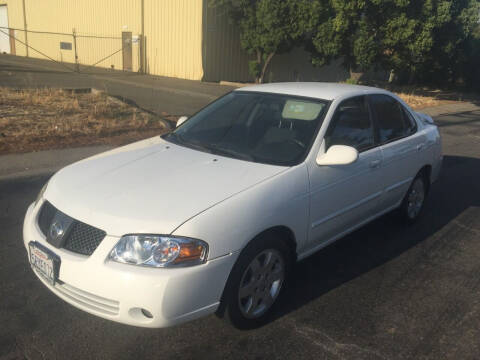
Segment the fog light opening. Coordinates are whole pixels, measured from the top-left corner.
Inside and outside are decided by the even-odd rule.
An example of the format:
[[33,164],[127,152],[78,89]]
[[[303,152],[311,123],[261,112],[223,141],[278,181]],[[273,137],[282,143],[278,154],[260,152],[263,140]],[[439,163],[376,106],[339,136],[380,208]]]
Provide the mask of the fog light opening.
[[139,322],[146,323],[152,321],[153,317],[152,313],[149,311],[143,308],[135,307],[137,308],[131,308],[128,313],[134,319]]
[[144,316],[150,319],[154,317],[153,316],[148,310],[142,308],[141,311]]

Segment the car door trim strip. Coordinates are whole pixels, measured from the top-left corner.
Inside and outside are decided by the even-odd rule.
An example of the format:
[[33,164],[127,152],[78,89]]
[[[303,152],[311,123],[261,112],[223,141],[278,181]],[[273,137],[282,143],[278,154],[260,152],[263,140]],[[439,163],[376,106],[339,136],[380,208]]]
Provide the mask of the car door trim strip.
[[312,229],[328,221],[360,206],[379,197],[383,192],[384,191],[380,191],[378,192],[373,194],[360,200],[359,201],[344,208],[319,220],[312,223],[311,227]]
[[413,177],[410,177],[397,183],[386,188],[385,191],[386,192],[390,192],[398,188],[399,187],[403,186],[404,184],[409,183],[412,181]]

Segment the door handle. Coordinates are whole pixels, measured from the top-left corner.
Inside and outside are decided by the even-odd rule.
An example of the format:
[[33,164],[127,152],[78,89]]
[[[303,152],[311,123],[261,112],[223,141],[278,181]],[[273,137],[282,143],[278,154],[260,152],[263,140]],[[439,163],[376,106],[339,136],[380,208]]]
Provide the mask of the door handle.
[[423,149],[424,145],[423,142],[422,144],[418,144],[416,147],[416,150],[419,151]]
[[371,168],[376,168],[380,165],[381,161],[382,160],[376,159],[378,160],[372,160],[369,165],[370,165]]

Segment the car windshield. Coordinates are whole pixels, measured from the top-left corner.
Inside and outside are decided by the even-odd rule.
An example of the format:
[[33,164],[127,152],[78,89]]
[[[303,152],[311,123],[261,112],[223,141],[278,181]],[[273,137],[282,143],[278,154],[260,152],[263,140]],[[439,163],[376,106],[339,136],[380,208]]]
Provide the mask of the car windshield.
[[251,161],[278,165],[291,166],[297,164],[305,157],[313,142],[314,137],[323,119],[328,103],[327,101],[279,94],[241,91],[234,91],[207,106],[169,134],[165,135],[164,139],[185,146],[215,154]]

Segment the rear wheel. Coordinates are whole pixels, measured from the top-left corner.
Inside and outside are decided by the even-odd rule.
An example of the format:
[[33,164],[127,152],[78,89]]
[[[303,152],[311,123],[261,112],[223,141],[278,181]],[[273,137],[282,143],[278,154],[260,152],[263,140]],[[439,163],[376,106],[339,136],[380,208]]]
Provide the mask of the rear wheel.
[[410,187],[405,196],[400,209],[403,218],[409,223],[413,223],[418,219],[422,212],[427,192],[426,193],[427,187],[426,178],[423,173],[419,173],[413,181]]
[[256,239],[243,250],[232,271],[225,290],[224,298],[227,316],[232,324],[238,328],[252,328],[260,326],[266,322],[273,311],[287,283],[287,276],[291,267],[288,248],[282,240],[269,236]]

